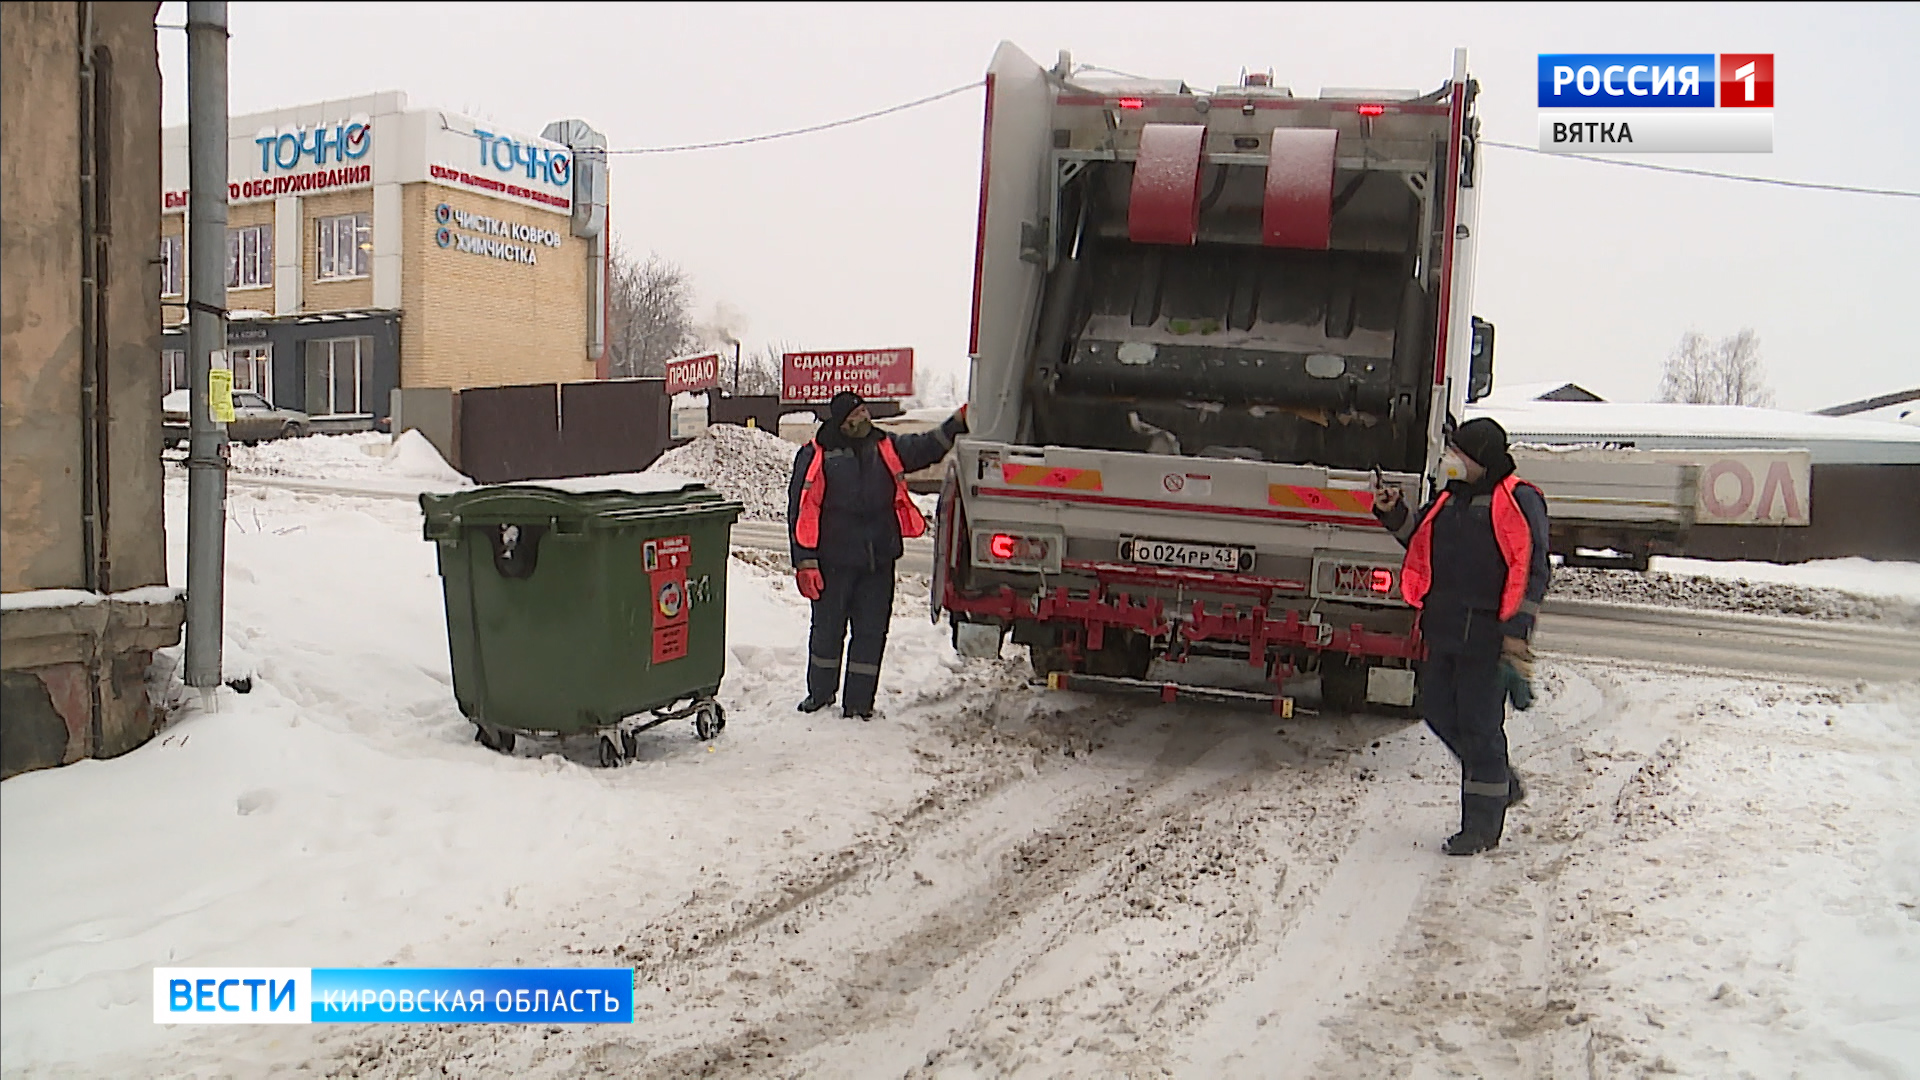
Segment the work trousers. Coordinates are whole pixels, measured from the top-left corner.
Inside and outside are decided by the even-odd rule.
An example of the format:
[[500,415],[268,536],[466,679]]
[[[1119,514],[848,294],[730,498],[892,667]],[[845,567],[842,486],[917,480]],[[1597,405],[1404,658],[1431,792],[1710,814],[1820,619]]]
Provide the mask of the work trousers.
[[845,712],[870,713],[873,709],[892,610],[895,582],[894,563],[888,562],[875,569],[822,566],[823,588],[820,599],[813,601],[807,684],[809,698],[822,702],[834,699],[840,684],[843,649],[846,655],[844,693],[839,695]]
[[1462,832],[1497,839],[1502,833],[1511,780],[1505,726],[1505,690],[1500,675],[1500,653],[1434,653],[1428,657],[1421,675],[1421,707],[1429,727],[1462,763]]

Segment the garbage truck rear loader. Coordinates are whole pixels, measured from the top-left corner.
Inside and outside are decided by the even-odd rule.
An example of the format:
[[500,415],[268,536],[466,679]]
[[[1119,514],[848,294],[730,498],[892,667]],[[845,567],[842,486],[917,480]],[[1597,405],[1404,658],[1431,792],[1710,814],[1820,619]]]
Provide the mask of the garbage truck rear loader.
[[[973,305],[970,436],[959,441],[943,487],[936,531],[934,606],[948,615],[961,653],[997,656],[1006,640],[1030,649],[1035,672],[1057,685],[1285,706],[1279,684],[1296,673],[1318,672],[1328,708],[1410,707],[1422,645],[1399,586],[1401,549],[1369,511],[1376,474],[1416,505],[1434,488],[1450,416],[1459,416],[1473,381],[1490,382],[1491,327],[1471,317],[1479,157],[1472,82],[1463,50],[1436,91],[1330,90],[1302,98],[1258,75],[1210,92],[1171,82],[1076,77],[1066,56],[1050,71],[1003,43],[989,68]],[[1263,693],[1146,680],[1152,661],[1228,657],[1262,673]]]

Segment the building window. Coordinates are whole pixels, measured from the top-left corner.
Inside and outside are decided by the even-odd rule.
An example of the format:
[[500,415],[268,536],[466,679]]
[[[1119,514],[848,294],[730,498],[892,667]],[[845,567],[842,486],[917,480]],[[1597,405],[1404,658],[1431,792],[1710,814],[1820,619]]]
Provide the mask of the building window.
[[233,377],[233,390],[257,393],[269,401],[273,400],[272,381],[271,344],[229,348],[229,359]]
[[368,337],[348,337],[310,341],[307,346],[306,367],[306,412],[316,415],[352,415],[368,413],[372,395],[372,339]]
[[169,394],[179,390],[189,389],[189,374],[185,350],[164,350],[162,354],[163,366],[163,394]]
[[229,229],[227,233],[227,289],[237,289],[266,287],[273,285],[273,237],[271,224]]
[[370,213],[357,213],[318,219],[318,278],[322,280],[352,278],[367,275],[372,248]]
[[180,234],[162,237],[160,256],[163,297],[181,296],[184,291],[184,238]]

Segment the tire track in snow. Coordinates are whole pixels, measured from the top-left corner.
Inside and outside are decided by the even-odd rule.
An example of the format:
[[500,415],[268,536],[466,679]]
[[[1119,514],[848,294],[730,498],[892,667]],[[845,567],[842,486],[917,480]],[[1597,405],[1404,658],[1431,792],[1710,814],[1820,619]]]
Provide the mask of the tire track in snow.
[[[862,1071],[895,1075],[926,1057],[1062,921],[1058,909],[1083,895],[1119,845],[1195,794],[1233,784],[1244,773],[1245,748],[1183,728],[1162,743],[1144,769],[1095,761],[1044,773],[1005,790],[915,841],[874,871],[808,903],[783,925],[765,927],[722,964],[678,972],[686,987],[652,994],[642,986],[642,1018],[649,1004],[672,1007],[654,1026],[663,1054],[637,1046],[609,1045],[593,1058],[596,1067],[628,1068],[663,1075]],[[778,971],[770,993],[733,992],[739,971]],[[711,1039],[712,1030],[726,1031],[729,1010],[737,1031]]]

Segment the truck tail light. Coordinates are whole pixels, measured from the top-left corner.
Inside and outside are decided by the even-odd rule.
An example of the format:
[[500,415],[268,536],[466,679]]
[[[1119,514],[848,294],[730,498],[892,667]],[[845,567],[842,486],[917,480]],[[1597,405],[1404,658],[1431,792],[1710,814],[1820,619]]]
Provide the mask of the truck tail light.
[[1371,603],[1402,604],[1399,586],[1400,566],[1376,561],[1371,556],[1322,556],[1315,563],[1312,594],[1317,597]]
[[1360,104],[1357,109],[1359,115],[1370,117],[1375,117],[1383,115],[1386,110],[1386,106],[1379,104]]
[[992,568],[1059,572],[1064,538],[1057,534],[989,528],[976,531],[973,539],[974,565]]

